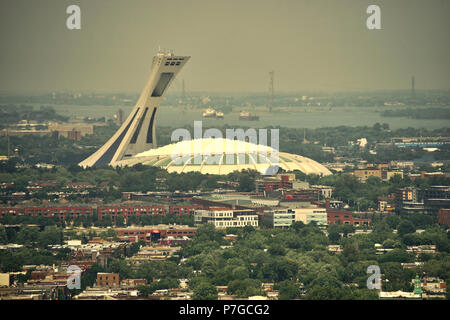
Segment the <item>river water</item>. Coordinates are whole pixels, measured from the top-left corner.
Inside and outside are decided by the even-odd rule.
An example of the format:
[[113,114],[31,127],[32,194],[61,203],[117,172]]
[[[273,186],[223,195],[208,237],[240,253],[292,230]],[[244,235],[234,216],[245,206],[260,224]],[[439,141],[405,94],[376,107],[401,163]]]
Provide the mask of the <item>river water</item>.
[[[308,128],[333,127],[340,126],[372,126],[376,123],[388,123],[391,129],[406,128],[410,127],[417,128],[435,129],[448,127],[449,123],[448,119],[432,119],[428,120],[420,119],[414,119],[403,117],[382,117],[378,111],[381,108],[357,107],[336,107],[332,109],[325,108],[319,109],[291,108],[283,108],[270,113],[261,108],[250,109],[249,111],[260,116],[260,121],[247,121],[239,120],[239,115],[240,107],[234,108],[232,113],[225,114],[225,120],[209,119],[202,119],[202,109],[186,109],[182,107],[161,106],[158,115],[158,126],[164,126],[181,127],[187,125],[193,125],[193,121],[198,120],[203,120],[203,126],[207,127],[220,126],[227,124],[235,126],[250,127],[258,128],[272,126]],[[101,117],[112,118],[119,108],[123,109],[126,116],[131,110],[133,106],[88,106],[66,105],[51,105],[59,114],[80,118],[89,117]]]

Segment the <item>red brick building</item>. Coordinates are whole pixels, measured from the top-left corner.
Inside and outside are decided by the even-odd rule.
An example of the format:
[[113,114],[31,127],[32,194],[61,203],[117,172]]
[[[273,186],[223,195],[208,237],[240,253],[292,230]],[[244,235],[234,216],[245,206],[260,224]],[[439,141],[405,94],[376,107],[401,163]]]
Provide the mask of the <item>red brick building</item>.
[[280,189],[292,189],[293,185],[292,181],[289,180],[289,176],[285,175],[280,177],[282,178],[281,179],[275,178],[268,178],[257,180],[255,181],[256,191],[259,192],[269,192]]
[[[159,215],[164,215],[168,213],[180,215],[187,214],[193,214],[195,210],[204,208],[202,205],[179,205],[167,206],[163,205],[139,206],[120,205],[118,206],[101,206],[97,207],[97,212],[98,220],[102,220],[106,216],[110,216],[113,222],[115,222],[118,216],[123,216],[128,224],[128,217],[133,215],[136,216]],[[17,216],[19,215],[34,216],[49,218],[56,216],[61,220],[71,219],[73,220],[83,216],[86,217],[92,217],[95,207],[79,207],[75,206],[73,207],[39,207],[17,208],[0,208],[0,219],[8,215]]]
[[74,128],[72,131],[68,131],[67,134],[68,139],[78,141],[80,141],[82,136],[81,133],[81,131],[76,131]]
[[306,201],[314,201],[319,199],[320,190],[316,189],[301,189],[303,190],[299,190],[285,191],[283,194],[280,198],[282,200]]
[[168,206],[160,205],[156,206],[155,205],[151,206],[102,206],[97,208],[98,219],[101,220],[106,216],[110,215],[112,221],[116,221],[117,216],[123,216],[128,223],[128,217],[132,215],[138,216],[155,215],[164,215],[167,213],[180,215],[185,214],[193,214],[195,210],[204,208],[200,205],[178,205]]
[[112,221],[116,221],[117,216],[123,216],[128,223],[128,217],[132,215],[139,216],[155,215],[159,214],[161,215],[167,212],[166,206],[102,206],[97,208],[98,220],[102,220],[105,216],[111,216]]
[[327,222],[328,224],[332,223],[343,224],[349,224],[357,226],[360,225],[370,225],[370,219],[365,219],[353,217],[353,215],[351,211],[345,211],[339,210],[327,209]]
[[450,209],[440,209],[438,212],[438,223],[440,224],[444,224],[448,226],[450,226]]
[[170,236],[175,237],[181,237],[185,236],[190,237],[194,235],[197,229],[198,228],[193,227],[183,226],[177,226],[159,225],[157,226],[129,227],[127,228],[116,228],[117,233],[118,237],[123,239],[128,238],[129,242],[146,241],[144,242],[159,241],[160,239],[164,239]]
[[0,208],[0,219],[7,216],[15,216],[19,215],[20,211],[19,209],[15,208]]
[[203,209],[203,206],[197,205],[190,205],[192,206],[186,205],[179,206],[177,205],[171,205],[173,206],[169,206],[169,213],[174,214],[182,215],[183,214],[194,214],[194,211],[199,209]]
[[97,273],[97,286],[102,287],[118,287],[120,282],[119,281],[119,274],[117,273]]
[[24,209],[24,215],[31,216],[38,216],[50,218],[56,216],[57,216],[61,222],[69,218],[74,220],[80,217],[93,217],[93,207],[32,207]]

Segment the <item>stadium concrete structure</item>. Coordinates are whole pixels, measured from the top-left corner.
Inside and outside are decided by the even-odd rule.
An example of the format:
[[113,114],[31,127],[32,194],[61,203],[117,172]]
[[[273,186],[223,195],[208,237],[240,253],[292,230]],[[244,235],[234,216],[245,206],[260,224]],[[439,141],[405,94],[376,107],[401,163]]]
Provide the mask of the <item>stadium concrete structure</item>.
[[307,174],[330,175],[331,173],[327,168],[315,161],[298,155],[281,152],[263,144],[257,144],[245,141],[220,138],[209,138],[185,140],[157,148],[155,127],[157,112],[164,95],[172,81],[190,57],[186,56],[176,56],[172,54],[158,53],[154,58],[148,79],[137,103],[126,120],[110,140],[102,146],[99,150],[78,165],[88,167],[105,165],[118,166],[129,166],[140,164],[159,167],[165,169],[169,172],[199,172],[203,174],[218,174],[225,175],[232,172],[250,169],[259,171],[264,174],[276,173],[279,167],[287,171],[298,170]]

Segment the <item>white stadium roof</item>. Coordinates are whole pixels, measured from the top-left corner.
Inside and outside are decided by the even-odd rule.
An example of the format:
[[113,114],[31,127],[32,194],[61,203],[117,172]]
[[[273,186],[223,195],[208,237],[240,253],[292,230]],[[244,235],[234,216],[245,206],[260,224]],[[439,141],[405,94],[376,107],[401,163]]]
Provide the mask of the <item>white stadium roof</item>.
[[131,166],[139,163],[163,168],[171,172],[199,172],[203,174],[216,174],[225,175],[234,171],[238,171],[250,169],[264,173],[271,168],[278,166],[287,171],[291,171],[298,170],[306,174],[330,175],[331,173],[327,168],[315,161],[305,157],[289,153],[279,152],[269,146],[259,145],[239,140],[233,140],[221,138],[202,139],[186,140],[143,152],[136,155],[131,158],[125,159],[115,163],[120,166]]

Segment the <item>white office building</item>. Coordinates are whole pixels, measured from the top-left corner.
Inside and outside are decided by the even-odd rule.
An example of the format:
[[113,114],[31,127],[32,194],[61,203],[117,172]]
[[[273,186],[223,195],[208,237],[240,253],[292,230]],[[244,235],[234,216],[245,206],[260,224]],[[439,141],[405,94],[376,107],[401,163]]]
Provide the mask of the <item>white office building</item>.
[[313,221],[317,223],[317,225],[327,225],[327,213],[325,208],[321,208],[314,206],[310,206],[312,207],[302,208],[297,208],[293,209],[295,213],[295,221],[300,221],[304,223],[305,224],[307,224]]
[[264,211],[264,220],[270,227],[275,228],[286,228],[290,227],[295,220],[295,214],[293,210],[286,208],[272,208],[274,209]]
[[219,207],[214,207],[207,210],[195,210],[194,216],[195,224],[198,225],[205,223],[213,223],[216,228],[239,227],[244,227],[248,225],[254,227],[258,227],[258,216],[255,211],[250,209],[242,210]]

